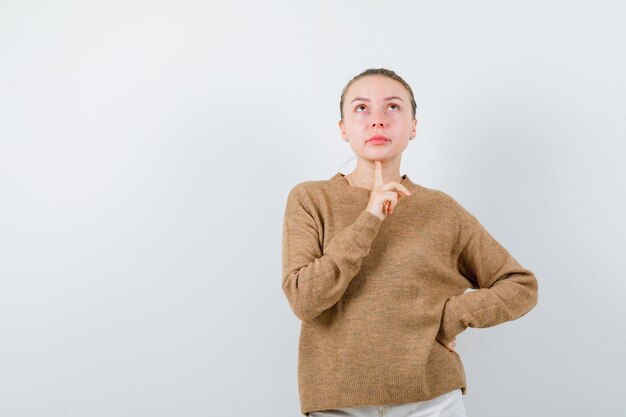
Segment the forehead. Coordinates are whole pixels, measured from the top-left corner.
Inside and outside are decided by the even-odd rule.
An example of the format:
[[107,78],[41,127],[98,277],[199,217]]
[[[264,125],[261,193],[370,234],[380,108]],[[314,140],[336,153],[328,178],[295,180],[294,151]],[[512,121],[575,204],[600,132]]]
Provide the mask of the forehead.
[[409,97],[409,94],[406,88],[400,82],[385,76],[379,75],[368,75],[370,76],[365,76],[353,82],[346,92],[346,98],[363,97],[373,99],[395,95],[403,97]]

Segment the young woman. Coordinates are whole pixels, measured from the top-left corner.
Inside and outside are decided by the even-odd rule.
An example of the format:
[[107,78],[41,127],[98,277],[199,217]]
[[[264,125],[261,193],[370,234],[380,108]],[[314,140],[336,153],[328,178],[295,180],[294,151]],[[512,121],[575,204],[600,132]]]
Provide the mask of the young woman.
[[291,189],[287,198],[283,226],[282,288],[295,315],[302,321],[299,341],[298,376],[301,411],[305,416],[322,417],[331,416],[466,417],[462,397],[467,391],[464,367],[455,349],[455,337],[468,327],[485,328],[522,317],[538,303],[538,284],[533,272],[523,267],[487,231],[477,219],[448,194],[416,184],[400,172],[401,155],[416,134],[416,106],[412,90],[404,80],[392,71],[384,69],[369,69],[354,77],[346,86],[341,94],[339,127],[343,138],[357,155],[357,166],[349,175],[338,173],[329,179],[301,182]]

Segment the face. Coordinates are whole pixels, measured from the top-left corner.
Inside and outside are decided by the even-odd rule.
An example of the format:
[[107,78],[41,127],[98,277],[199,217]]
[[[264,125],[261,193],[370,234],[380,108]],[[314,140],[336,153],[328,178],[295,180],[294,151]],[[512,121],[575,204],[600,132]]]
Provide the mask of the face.
[[[354,152],[363,158],[370,160],[389,160],[399,155],[407,146],[410,137],[415,137],[417,121],[413,117],[409,91],[399,82],[381,75],[370,75],[361,78],[354,82],[346,92],[343,105],[344,120],[339,122],[342,137],[345,141],[349,137],[349,143]],[[384,140],[370,140],[377,136],[381,136]]]

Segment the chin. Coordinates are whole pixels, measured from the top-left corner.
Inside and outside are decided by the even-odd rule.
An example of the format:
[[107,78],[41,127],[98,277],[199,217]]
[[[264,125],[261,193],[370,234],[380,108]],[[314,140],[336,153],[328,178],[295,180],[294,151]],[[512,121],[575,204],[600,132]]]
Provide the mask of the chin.
[[382,161],[393,158],[402,153],[402,151],[378,150],[369,151],[361,152],[358,155],[364,159],[372,160],[372,161],[376,160],[380,160]]

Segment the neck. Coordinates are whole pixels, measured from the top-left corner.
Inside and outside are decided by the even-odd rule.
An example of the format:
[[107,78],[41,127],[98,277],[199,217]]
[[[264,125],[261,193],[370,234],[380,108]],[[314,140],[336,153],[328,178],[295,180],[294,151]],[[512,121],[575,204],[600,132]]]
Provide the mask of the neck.
[[[375,181],[375,162],[366,160],[361,163],[360,159],[355,170],[348,174],[352,184],[354,186],[365,188],[373,190]],[[399,161],[395,164],[391,161],[389,162],[383,162],[382,167],[382,173],[383,183],[394,181],[400,183],[402,178],[399,172]]]

